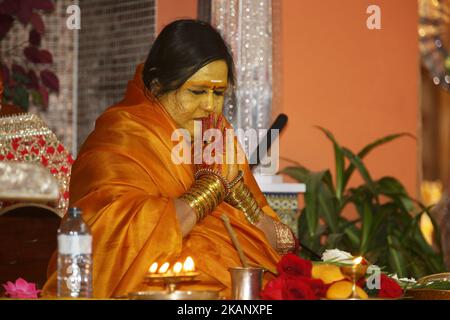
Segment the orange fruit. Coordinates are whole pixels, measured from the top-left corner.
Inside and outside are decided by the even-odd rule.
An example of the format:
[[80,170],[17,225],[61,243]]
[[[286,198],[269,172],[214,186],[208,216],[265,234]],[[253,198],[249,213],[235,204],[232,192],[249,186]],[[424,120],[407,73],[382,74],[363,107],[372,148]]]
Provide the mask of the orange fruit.
[[[352,283],[349,281],[343,280],[345,281],[339,281],[332,284],[327,291],[326,296],[327,299],[345,299],[349,298],[352,292]],[[356,286],[356,292],[358,295],[360,299],[368,299],[368,295],[367,294],[363,289],[358,286]]]
[[319,264],[317,265],[313,265],[312,270],[312,276],[313,278],[322,280],[325,284],[329,284],[344,279],[344,277],[340,270],[338,266],[330,264]]

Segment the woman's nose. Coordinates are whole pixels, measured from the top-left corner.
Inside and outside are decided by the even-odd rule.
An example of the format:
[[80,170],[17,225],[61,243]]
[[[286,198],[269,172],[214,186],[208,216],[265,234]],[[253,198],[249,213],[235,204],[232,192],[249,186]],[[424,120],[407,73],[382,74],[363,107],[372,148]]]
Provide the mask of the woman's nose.
[[207,96],[206,97],[206,101],[204,101],[204,110],[209,111],[213,111],[214,109],[214,96],[213,92],[208,92]]

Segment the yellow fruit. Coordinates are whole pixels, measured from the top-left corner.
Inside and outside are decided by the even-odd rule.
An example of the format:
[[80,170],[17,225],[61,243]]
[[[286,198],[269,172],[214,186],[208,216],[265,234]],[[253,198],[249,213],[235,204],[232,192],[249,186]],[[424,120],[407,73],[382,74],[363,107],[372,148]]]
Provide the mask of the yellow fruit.
[[[352,292],[352,283],[348,281],[339,281],[331,285],[327,291],[326,296],[327,299],[345,299],[349,298]],[[367,293],[361,288],[358,286],[356,286],[356,292],[358,295],[360,299],[367,299],[368,297]]]
[[329,284],[344,279],[344,277],[340,270],[339,266],[328,264],[319,264],[317,265],[313,265],[312,272],[312,276],[313,278],[322,280],[325,284]]

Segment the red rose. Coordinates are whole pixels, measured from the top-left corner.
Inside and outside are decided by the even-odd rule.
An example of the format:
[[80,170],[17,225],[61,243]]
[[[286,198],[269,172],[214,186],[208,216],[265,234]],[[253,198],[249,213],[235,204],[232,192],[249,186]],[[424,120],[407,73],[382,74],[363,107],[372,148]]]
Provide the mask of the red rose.
[[54,168],[51,168],[50,172],[55,175],[58,174],[58,170]]
[[60,171],[66,174],[68,174],[69,169],[67,167],[63,166],[60,168]]
[[261,299],[268,300],[283,300],[283,287],[284,289],[286,279],[283,277],[277,277],[267,283],[263,291],[260,293]]
[[27,149],[24,149],[20,151],[20,153],[22,157],[30,153],[29,152]]
[[0,161],[3,161],[5,158],[3,155],[0,155]]
[[68,191],[65,191],[63,195],[64,199],[69,199],[70,194],[69,193]]
[[306,278],[306,279],[314,293],[318,298],[325,297],[328,289],[331,285],[326,285],[322,280],[318,279]]
[[385,298],[397,298],[402,296],[403,292],[402,288],[399,285],[394,279],[392,279],[384,274],[381,274],[380,283],[381,288],[380,289],[378,293],[378,297]]
[[310,279],[302,277],[295,278],[291,278],[287,279],[284,287],[283,294],[283,299],[288,300],[317,300],[318,298],[310,284]]
[[13,155],[10,151],[6,156],[6,159],[9,160],[13,160],[15,158],[14,153]]
[[288,276],[292,276],[297,277],[295,276],[311,277],[312,264],[310,261],[303,259],[292,253],[288,253],[282,257],[277,266],[277,270],[280,275],[284,274]]

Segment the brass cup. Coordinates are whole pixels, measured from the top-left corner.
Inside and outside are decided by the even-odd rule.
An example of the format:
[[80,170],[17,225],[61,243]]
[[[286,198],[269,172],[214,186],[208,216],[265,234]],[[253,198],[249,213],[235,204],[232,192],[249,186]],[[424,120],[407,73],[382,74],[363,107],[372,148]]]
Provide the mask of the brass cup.
[[340,270],[344,276],[352,282],[352,292],[350,296],[348,297],[351,299],[360,299],[360,298],[356,291],[356,285],[359,279],[365,275],[367,271],[368,266],[367,264],[363,264],[359,263],[361,264],[353,264],[346,266],[342,266],[341,265]]

